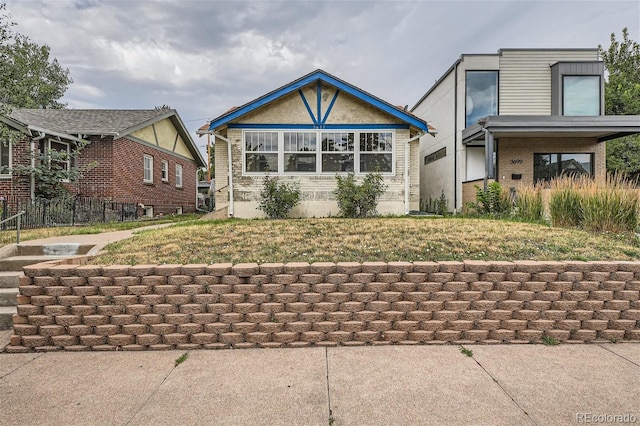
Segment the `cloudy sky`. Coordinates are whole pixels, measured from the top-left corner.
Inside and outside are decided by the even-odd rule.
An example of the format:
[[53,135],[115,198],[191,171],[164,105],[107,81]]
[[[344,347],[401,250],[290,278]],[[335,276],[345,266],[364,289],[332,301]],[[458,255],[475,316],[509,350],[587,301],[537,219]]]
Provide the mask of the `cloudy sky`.
[[102,108],[143,109],[165,104],[177,109],[199,146],[205,143],[194,135],[198,127],[234,106],[241,105],[316,69],[320,68],[395,105],[413,105],[462,53],[494,53],[501,48],[556,48],[609,46],[612,31],[621,38],[621,28],[628,27],[632,40],[640,41],[640,0],[613,1],[434,1],[223,1],[201,0],[166,1],[136,0],[5,0],[19,31],[38,43],[50,45],[53,56],[69,70],[74,81],[63,99],[70,108]]

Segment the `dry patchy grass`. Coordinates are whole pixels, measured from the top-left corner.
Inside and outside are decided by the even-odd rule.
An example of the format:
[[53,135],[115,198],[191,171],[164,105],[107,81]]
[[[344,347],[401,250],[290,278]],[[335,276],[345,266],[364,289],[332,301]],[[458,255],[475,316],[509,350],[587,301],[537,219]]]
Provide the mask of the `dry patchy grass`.
[[579,230],[554,228],[542,225],[494,220],[462,218],[430,219],[406,218],[347,219],[325,219],[267,220],[238,220],[192,223],[139,233],[136,237],[107,246],[108,252],[94,259],[93,264],[122,264],[279,262],[302,261],[310,262],[325,261],[389,261],[466,260],[516,260],[521,259],[544,260],[627,260],[640,258],[640,245],[635,236],[594,234]]

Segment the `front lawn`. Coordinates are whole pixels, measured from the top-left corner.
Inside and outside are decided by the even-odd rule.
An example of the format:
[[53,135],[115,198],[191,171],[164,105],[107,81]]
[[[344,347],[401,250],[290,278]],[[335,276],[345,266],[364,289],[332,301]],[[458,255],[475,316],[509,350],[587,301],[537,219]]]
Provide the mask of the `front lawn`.
[[329,218],[325,219],[251,220],[235,220],[204,222],[190,222],[152,231],[144,231],[135,237],[107,246],[108,252],[92,260],[93,264],[130,264],[250,262],[260,263],[302,261],[311,263],[321,261],[382,261],[493,260],[632,260],[640,258],[640,243],[635,235],[595,234],[580,230],[553,228],[543,225],[496,220],[461,218],[396,218],[350,219]]

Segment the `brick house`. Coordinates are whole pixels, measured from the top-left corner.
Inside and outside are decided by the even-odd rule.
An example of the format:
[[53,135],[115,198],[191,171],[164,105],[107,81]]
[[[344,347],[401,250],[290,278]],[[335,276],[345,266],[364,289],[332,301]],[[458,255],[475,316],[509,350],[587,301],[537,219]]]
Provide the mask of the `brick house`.
[[362,90],[322,70],[317,70],[237,108],[233,108],[201,128],[198,133],[214,135],[216,207],[230,216],[246,218],[263,216],[258,207],[263,177],[267,174],[279,177],[283,182],[299,182],[303,199],[291,214],[296,217],[319,217],[339,214],[333,191],[336,187],[336,175],[352,172],[359,178],[370,172],[380,171],[387,187],[378,204],[378,211],[383,214],[404,214],[418,208],[419,180],[417,139],[422,135],[435,132],[425,121]]
[[76,160],[75,166],[85,170],[77,183],[66,185],[68,190],[75,195],[105,198],[120,202],[132,202],[144,206],[144,214],[151,215],[196,211],[197,169],[206,164],[176,111],[171,110],[79,110],[15,109],[8,117],[0,117],[0,121],[25,135],[22,139],[10,145],[0,143],[0,195],[23,199],[33,198],[38,182],[30,177],[11,172],[18,164],[29,165],[33,160],[30,152],[38,153],[45,149],[69,151],[80,142],[88,142]]
[[547,181],[557,175],[583,173],[597,178],[606,176],[606,141],[617,137],[640,132],[640,116],[604,116],[604,66],[597,49],[501,49],[495,54],[463,54],[426,93],[410,111],[419,117],[430,117],[440,132],[433,138],[422,138],[420,145],[420,196],[422,201],[435,200],[444,192],[451,210],[458,210],[475,198],[474,185],[484,186],[482,182],[495,179],[508,188],[515,188],[519,182],[528,183]]

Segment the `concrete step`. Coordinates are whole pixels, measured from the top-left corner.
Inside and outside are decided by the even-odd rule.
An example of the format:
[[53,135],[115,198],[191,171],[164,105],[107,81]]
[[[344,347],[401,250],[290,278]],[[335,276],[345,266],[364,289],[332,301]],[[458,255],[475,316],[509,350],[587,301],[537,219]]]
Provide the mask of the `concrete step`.
[[19,278],[25,274],[21,271],[0,271],[0,289],[5,288],[17,288],[19,285]]
[[17,308],[14,306],[0,306],[0,330],[7,330],[12,328],[13,324],[12,319],[13,315],[17,313]]
[[42,255],[38,256],[11,256],[0,260],[0,271],[22,271],[22,268],[25,266],[48,261],[54,260],[65,259],[63,258],[74,257],[72,256],[55,256]]
[[18,293],[18,288],[0,288],[0,306],[17,306],[17,300],[16,300]]

